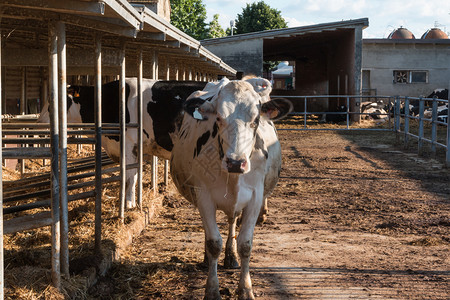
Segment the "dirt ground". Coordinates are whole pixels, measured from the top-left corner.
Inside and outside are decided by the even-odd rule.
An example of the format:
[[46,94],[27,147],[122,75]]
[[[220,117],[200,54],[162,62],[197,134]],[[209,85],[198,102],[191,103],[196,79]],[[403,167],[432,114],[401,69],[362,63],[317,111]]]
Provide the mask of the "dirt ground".
[[[251,271],[255,296],[259,299],[450,299],[450,171],[437,161],[427,158],[418,158],[416,154],[391,145],[393,138],[392,133],[324,132],[301,132],[279,131],[283,152],[283,168],[278,186],[269,200],[269,214],[266,222],[256,228],[251,263]],[[167,192],[160,214],[133,243],[120,263],[114,264],[108,275],[89,291],[89,299],[203,299],[207,271],[203,263],[204,236],[199,213],[172,188]],[[239,270],[228,270],[219,265],[219,276],[222,298],[234,300],[238,282]],[[221,212],[219,218],[224,240],[226,237],[226,221]]]

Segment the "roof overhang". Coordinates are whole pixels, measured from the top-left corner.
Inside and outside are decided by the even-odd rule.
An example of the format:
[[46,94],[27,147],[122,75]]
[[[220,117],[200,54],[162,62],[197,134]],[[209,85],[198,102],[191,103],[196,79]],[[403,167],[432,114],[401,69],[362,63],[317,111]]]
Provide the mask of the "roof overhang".
[[3,65],[9,64],[8,55],[20,55],[21,51],[25,54],[39,49],[45,52],[48,46],[48,23],[60,20],[66,24],[67,46],[73,48],[82,50],[93,49],[93,37],[97,35],[102,36],[102,49],[120,49],[122,44],[126,44],[126,50],[131,52],[141,49],[145,51],[157,51],[162,61],[175,60],[176,64],[194,66],[199,70],[203,70],[221,75],[235,76],[236,71],[206,49],[196,40],[182,32],[147,8],[141,5],[132,5],[125,0],[3,0],[0,4],[1,27],[3,38],[2,43],[10,49],[19,49],[15,54],[10,51],[3,51]]
[[360,27],[361,30],[367,28],[369,25],[368,17],[359,19],[345,21],[326,23],[297,27],[262,31],[243,34],[214,39],[206,39],[201,41],[202,45],[211,45],[236,41],[242,40],[255,39],[266,39],[285,38],[289,38],[301,36],[307,34],[312,34],[324,32],[334,31],[338,29],[346,29]]

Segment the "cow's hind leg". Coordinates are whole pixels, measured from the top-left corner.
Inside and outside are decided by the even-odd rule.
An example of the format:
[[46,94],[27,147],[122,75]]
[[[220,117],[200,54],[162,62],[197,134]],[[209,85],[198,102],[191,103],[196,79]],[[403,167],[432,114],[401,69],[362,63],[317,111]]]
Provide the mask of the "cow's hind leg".
[[267,198],[265,198],[262,206],[261,209],[257,223],[258,224],[260,225],[267,221],[268,207],[268,205]]
[[228,220],[229,225],[229,229],[228,236],[225,249],[225,252],[224,267],[229,269],[238,268],[239,264],[237,260],[237,252],[236,233],[236,229],[237,217],[229,217]]

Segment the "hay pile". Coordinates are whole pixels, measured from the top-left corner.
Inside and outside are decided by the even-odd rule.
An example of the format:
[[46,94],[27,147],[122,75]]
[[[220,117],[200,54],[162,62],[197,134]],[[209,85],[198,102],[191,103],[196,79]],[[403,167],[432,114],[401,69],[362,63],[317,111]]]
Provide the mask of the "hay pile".
[[[94,198],[75,201],[69,203],[69,254],[71,279],[62,279],[62,288],[60,292],[51,285],[51,226],[4,235],[5,299],[45,299],[86,298],[86,277],[89,272],[96,268],[102,257],[94,256],[95,210]],[[143,214],[137,209],[125,212],[125,221],[123,225],[118,217],[119,207],[119,183],[104,185],[102,192],[102,248],[104,253],[115,251],[127,237],[122,236],[126,233],[126,226],[141,217]],[[23,177],[29,177],[49,173],[49,161],[45,162],[41,160],[25,160],[25,173]],[[143,180],[143,208],[149,206],[154,197],[150,187],[151,180],[150,165],[145,165]],[[21,178],[20,171],[3,168],[3,179],[5,188],[12,185],[14,181]],[[93,151],[91,146],[84,146],[83,151],[79,154],[75,146],[69,145],[68,154],[69,159],[93,156]],[[49,210],[43,208],[23,212],[5,215],[5,219],[9,219],[26,214],[32,214]],[[68,192],[70,194],[93,190],[93,186]],[[163,165],[160,161],[159,172],[159,178],[163,178]],[[28,202],[23,200],[11,204],[22,204]],[[87,178],[76,182],[93,180],[93,178]],[[29,202],[42,199],[30,199]],[[119,175],[115,173],[106,176]],[[160,190],[165,190],[161,185]]]

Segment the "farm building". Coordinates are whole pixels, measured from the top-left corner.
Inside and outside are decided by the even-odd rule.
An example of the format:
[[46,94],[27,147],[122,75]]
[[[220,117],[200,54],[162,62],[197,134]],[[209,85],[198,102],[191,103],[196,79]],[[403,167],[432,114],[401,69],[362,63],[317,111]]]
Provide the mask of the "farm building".
[[[279,90],[275,85],[274,93],[283,96],[312,95],[343,95],[360,94],[362,49],[362,30],[368,26],[368,18],[361,19],[274,30],[235,35],[222,38],[205,40],[201,41],[202,45],[221,58],[241,74],[253,74],[259,76],[263,76],[263,62],[274,61],[291,61],[294,69],[294,77],[291,85],[281,85]],[[307,109],[321,111],[335,111],[340,103],[336,101],[315,103]],[[356,109],[358,102],[352,101],[352,110]]]
[[444,32],[437,28],[433,28],[424,33],[420,38],[415,38],[414,34],[405,28],[397,28],[385,39],[363,39],[362,64],[362,90],[365,95],[399,95],[416,97],[429,95],[435,89],[449,88],[450,84],[450,40]]
[[[68,202],[88,198],[95,199],[95,250],[100,253],[101,231],[101,185],[105,180],[100,143],[103,130],[100,113],[96,114],[95,124],[87,124],[79,134],[73,133],[80,128],[66,124],[67,84],[89,85],[96,89],[95,112],[101,112],[100,99],[102,83],[118,79],[121,85],[120,109],[117,113],[120,124],[109,125],[110,133],[121,137],[121,144],[125,145],[126,126],[142,127],[142,117],[135,123],[125,125],[125,77],[137,77],[138,87],[143,77],[152,79],[210,81],[222,76],[234,77],[236,71],[205,48],[196,40],[185,34],[170,24],[167,18],[167,1],[161,1],[162,9],[151,5],[131,4],[127,0],[81,1],[30,1],[15,0],[0,2],[1,20],[1,106],[2,114],[2,144],[10,147],[2,149],[2,159],[48,159],[51,163],[51,173],[43,174],[37,180],[48,184],[47,190],[38,197],[26,199],[26,204],[4,196],[10,192],[3,188],[1,204],[8,203],[4,208],[10,209],[8,220],[0,226],[0,245],[4,235],[50,225],[52,234],[51,264],[53,285],[57,287],[61,286],[61,273],[69,279],[68,234]],[[67,152],[68,142],[78,144],[95,144],[95,172],[88,171],[75,176],[95,177],[95,184],[91,181],[88,188],[81,192],[68,173]],[[31,113],[38,113],[46,100],[50,103],[50,124],[24,123]],[[120,181],[120,203],[124,201],[126,163],[124,146],[121,151],[119,173],[116,167],[114,182]],[[142,131],[139,153],[141,157],[136,166],[127,166],[142,174]],[[0,298],[3,298],[3,259],[0,259]],[[27,185],[19,184],[18,189],[28,196]],[[43,207],[42,212],[26,214],[30,209]],[[142,198],[142,179],[138,186],[138,198]],[[123,220],[124,205],[120,204],[119,216]],[[152,179],[153,191],[157,189],[156,181]],[[21,148],[20,144],[39,146]],[[31,135],[22,137],[25,129]],[[18,211],[21,216],[11,215]],[[10,203],[19,203],[16,207]],[[10,116],[18,114],[26,116]]]
[[[362,39],[362,30],[368,26],[368,19],[354,20],[251,33],[200,41],[203,45],[221,58],[241,74],[253,74],[270,78],[274,83],[274,93],[281,96],[320,95],[382,95],[427,96],[435,89],[448,88],[450,84],[450,52],[448,51],[450,43],[447,34],[436,28],[430,29],[418,39],[405,28],[396,29],[385,39]],[[334,111],[343,102],[338,100],[308,103],[308,111]],[[272,61],[287,61],[292,74],[284,74],[288,69],[284,66],[271,74],[263,71],[263,63]],[[351,111],[358,111],[359,103],[357,99],[351,103]],[[297,101],[296,110],[303,111],[302,101]]]
[[[136,76],[136,57],[137,49],[142,48],[144,52],[144,77],[167,79],[202,77],[215,78],[219,75],[233,75],[233,70],[219,58],[201,46],[199,42],[177,29],[168,22],[170,11],[167,7],[169,1],[131,1],[133,5],[124,0],[100,2],[92,1],[76,1],[71,5],[62,3],[54,6],[44,1],[40,5],[24,4],[20,1],[15,1],[10,5],[5,5],[2,21],[3,47],[2,55],[3,91],[2,112],[10,114],[27,113],[38,113],[46,96],[48,58],[47,53],[48,42],[47,29],[47,20],[64,20],[67,32],[67,84],[91,84],[95,74],[93,66],[93,40],[96,33],[102,33],[103,53],[103,71],[104,81],[112,80],[118,75],[121,44],[125,44],[127,60],[126,76]],[[158,74],[152,74],[154,67]],[[149,8],[156,10],[160,15],[154,12]],[[146,4],[134,4],[137,2]]]

